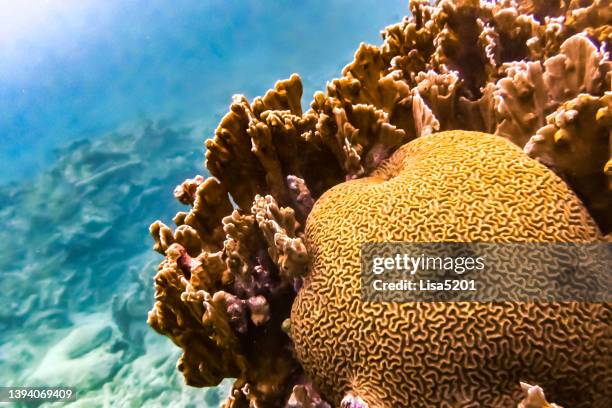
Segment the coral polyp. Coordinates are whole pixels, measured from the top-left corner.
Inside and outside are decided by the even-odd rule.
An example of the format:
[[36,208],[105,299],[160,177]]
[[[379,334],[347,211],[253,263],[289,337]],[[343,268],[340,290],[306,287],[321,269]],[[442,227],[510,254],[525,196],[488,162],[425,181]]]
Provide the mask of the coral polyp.
[[[211,139],[206,140],[206,167],[211,176],[189,178],[175,190],[175,197],[190,208],[174,216],[175,230],[158,221],[151,226],[156,250],[165,256],[155,277],[156,301],[148,322],[157,331],[171,338],[184,351],[178,366],[190,386],[214,386],[224,378],[237,378],[226,407],[264,406],[325,407],[330,403],[350,407],[518,404],[521,398],[520,380],[543,386],[548,398],[563,405],[595,406],[609,402],[611,334],[602,322],[611,321],[609,304],[488,304],[459,306],[447,304],[366,305],[356,297],[355,262],[356,240],[376,239],[437,240],[597,241],[612,233],[612,100],[609,49],[612,27],[609,1],[438,1],[412,0],[409,18],[382,31],[382,46],[361,45],[339,78],[329,81],[325,92],[315,92],[308,111],[301,108],[302,84],[297,74],[276,83],[273,89],[249,102],[244,96],[236,96]],[[375,188],[395,185],[380,199],[361,202],[374,177],[383,180],[406,166],[414,154],[414,176],[397,176]],[[545,403],[541,389],[527,386],[525,404]],[[379,236],[389,222],[402,226],[400,235]],[[434,362],[407,347],[437,349]],[[406,186],[421,189],[419,197],[402,195]],[[431,226],[447,219],[445,234]],[[438,343],[444,335],[462,339],[452,343]],[[477,173],[488,181],[472,184],[470,176]],[[512,337],[513,324],[529,335]],[[461,325],[471,319],[475,321],[470,330]],[[413,228],[416,216],[422,217],[420,227]],[[373,319],[375,308],[386,318]],[[487,225],[480,215],[488,212]],[[436,323],[419,325],[416,320]]]

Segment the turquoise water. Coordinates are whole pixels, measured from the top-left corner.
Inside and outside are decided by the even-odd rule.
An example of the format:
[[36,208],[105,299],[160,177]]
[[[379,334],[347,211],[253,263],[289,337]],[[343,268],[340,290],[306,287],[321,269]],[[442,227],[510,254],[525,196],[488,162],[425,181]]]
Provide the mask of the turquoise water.
[[408,9],[404,1],[293,1],[101,0],[0,0],[0,217],[3,221],[0,239],[0,385],[75,385],[80,399],[71,406],[177,406],[217,406],[228,385],[206,390],[185,388],[175,369],[178,350],[166,339],[153,333],[145,324],[146,314],[153,301],[152,278],[160,257],[149,249],[148,224],[158,218],[168,223],[181,206],[172,199],[172,189],[185,178],[202,172],[203,142],[213,131],[235,92],[253,97],[264,93],[275,81],[296,72],[302,76],[305,89],[304,104],[349,62],[360,41],[380,44],[379,30],[399,20]]

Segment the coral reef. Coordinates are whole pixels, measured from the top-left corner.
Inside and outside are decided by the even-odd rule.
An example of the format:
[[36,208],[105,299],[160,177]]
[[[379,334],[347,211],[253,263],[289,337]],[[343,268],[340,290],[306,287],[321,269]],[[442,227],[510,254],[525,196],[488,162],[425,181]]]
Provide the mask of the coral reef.
[[[361,45],[340,78],[329,81],[325,92],[316,92],[308,110],[301,109],[302,85],[298,75],[276,83],[275,88],[250,102],[243,96],[236,96],[211,139],[206,141],[206,166],[211,176],[188,179],[174,191],[177,199],[191,208],[175,216],[175,230],[158,221],[150,227],[156,250],[165,256],[155,277],[156,301],[148,322],[155,330],[171,338],[183,351],[178,367],[189,385],[213,386],[224,378],[237,378],[226,406],[325,406],[325,400],[347,407],[401,405],[387,385],[412,372],[391,374],[368,365],[367,354],[382,356],[374,344],[342,348],[325,308],[335,313],[337,304],[313,292],[312,262],[322,259],[305,226],[313,208],[322,208],[321,197],[333,187],[352,179],[356,185],[402,161],[394,153],[402,146],[428,146],[433,151],[437,145],[425,136],[441,131],[457,129],[495,134],[509,153],[503,155],[508,172],[521,172],[514,162],[533,168],[544,188],[560,201],[548,198],[534,187],[529,193],[542,198],[538,202],[519,196],[509,187],[521,182],[507,175],[491,182],[498,189],[508,188],[496,204],[503,215],[509,210],[505,203],[524,199],[534,226],[518,219],[508,230],[497,224],[484,228],[474,216],[472,225],[450,222],[444,239],[494,239],[591,240],[612,232],[610,81],[609,41],[612,33],[609,1],[511,1],[443,0],[434,5],[424,0],[410,1],[410,17],[384,30],[382,46]],[[449,404],[470,396],[486,405],[498,399],[514,406],[520,399],[519,379],[544,385],[553,400],[565,404],[579,387],[586,401],[597,398],[594,389],[563,377],[573,368],[563,359],[558,366],[545,362],[528,378],[518,378],[524,367],[538,360],[546,347],[563,358],[570,358],[554,336],[575,343],[555,326],[550,340],[523,347],[525,352],[509,376],[493,358],[464,368],[475,378],[491,379],[476,391],[445,395]],[[519,306],[481,306],[483,323],[510,309],[526,331],[538,330],[539,325],[561,317],[588,321],[609,318],[609,306],[581,305],[542,305],[535,309]],[[424,401],[433,386],[438,399],[446,389],[431,366],[433,377],[426,377],[427,385],[405,382],[397,390],[412,387],[414,401]],[[499,149],[489,137],[447,160],[473,162],[483,148]],[[433,320],[448,324],[450,315],[472,310],[439,305]],[[327,236],[332,241],[354,233],[354,213],[344,213],[346,227]],[[356,293],[354,276],[344,282],[339,275],[328,281],[343,287],[352,282],[341,303],[347,306]],[[467,214],[482,214],[482,192],[465,203]],[[444,328],[424,327],[418,338],[436,338]],[[576,347],[587,347],[589,332],[577,328]],[[429,182],[430,191],[422,200],[433,200],[445,191]],[[359,226],[373,234],[359,239],[373,238],[380,224],[361,222]],[[390,357],[379,367],[402,366],[404,360]],[[353,323],[364,329],[360,336],[372,335],[371,327],[357,319]],[[396,209],[389,205],[370,212],[373,217]],[[457,196],[470,197],[469,184],[456,191]],[[301,318],[320,309],[320,320]],[[460,180],[472,172],[464,165],[465,172],[451,175]],[[502,359],[504,342],[491,354]],[[355,301],[355,316],[369,316],[358,312],[365,306]],[[362,395],[370,380],[378,388]],[[548,221],[543,214],[561,217],[556,224]],[[537,166],[517,149],[548,167]],[[431,238],[424,226],[416,236]],[[498,380],[494,371],[496,367],[506,376]],[[594,379],[604,375],[588,368]],[[318,329],[324,337],[311,338]],[[345,260],[339,255],[329,264]],[[338,360],[347,363],[336,370]],[[423,137],[422,144],[409,144]],[[605,349],[590,348],[605,355]],[[436,211],[422,216],[437,217]]]
[[[608,323],[612,310],[609,304],[569,303],[463,303],[363,302],[360,289],[361,269],[360,249],[363,242],[582,242],[600,240],[598,228],[581,203],[562,180],[544,166],[529,158],[510,142],[496,136],[473,132],[447,131],[417,139],[405,145],[368,177],[339,184],[328,191],[316,202],[306,224],[307,247],[312,259],[309,274],[294,303],[291,318],[291,333],[298,359],[323,394],[337,406],[348,393],[372,406],[453,406],[463,400],[479,402],[483,406],[513,406],[521,397],[520,380],[538,381],[556,399],[570,406],[603,406],[611,369],[602,354],[612,346]],[[478,280],[490,288],[500,277],[481,274]]]

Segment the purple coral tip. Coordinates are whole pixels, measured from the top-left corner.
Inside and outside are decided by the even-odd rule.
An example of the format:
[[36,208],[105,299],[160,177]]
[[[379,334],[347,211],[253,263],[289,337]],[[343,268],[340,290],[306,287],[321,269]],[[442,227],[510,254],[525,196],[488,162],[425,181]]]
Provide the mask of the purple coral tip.
[[342,408],[368,408],[369,406],[362,398],[351,393],[349,393],[345,395],[345,396],[342,400],[340,406]]

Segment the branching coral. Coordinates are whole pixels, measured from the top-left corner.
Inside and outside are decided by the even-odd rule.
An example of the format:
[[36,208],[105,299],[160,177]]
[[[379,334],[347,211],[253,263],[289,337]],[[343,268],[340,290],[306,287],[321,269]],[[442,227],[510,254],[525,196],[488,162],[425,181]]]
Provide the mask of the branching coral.
[[525,152],[563,175],[576,191],[589,205],[592,214],[599,222],[604,231],[612,230],[612,127],[612,92],[606,92],[603,96],[597,97],[586,94],[581,94],[565,103],[547,117],[547,125],[539,129],[535,135],[531,137],[525,148]]
[[[457,129],[488,132],[508,140],[557,173],[582,200],[590,216],[570,192],[559,199],[570,202],[581,222],[566,220],[569,225],[588,225],[589,233],[580,239],[600,237],[590,215],[604,234],[612,233],[612,195],[609,44],[612,33],[609,0],[586,2],[574,0],[516,2],[512,1],[443,0],[434,5],[425,0],[410,1],[411,16],[383,31],[381,47],[362,44],[340,78],[330,81],[325,92],[315,92],[309,110],[301,109],[302,85],[298,75],[276,83],[274,88],[251,102],[237,95],[212,138],[206,141],[206,166],[211,176],[188,179],[174,191],[177,199],[192,208],[175,216],[175,231],[157,221],[151,227],[156,250],[166,256],[156,276],[156,303],[148,322],[161,333],[170,337],[184,352],[179,365],[189,385],[206,386],[217,384],[224,377],[238,378],[226,406],[326,406],[322,396],[349,408],[367,404],[394,405],[402,402],[383,402],[348,391],[363,389],[362,377],[350,370],[378,347],[374,343],[371,350],[334,348],[317,367],[307,358],[330,339],[318,338],[311,346],[306,333],[326,326],[325,322],[298,318],[308,308],[303,301],[293,308],[298,327],[288,320],[293,301],[306,279],[306,287],[313,286],[310,266],[319,255],[304,227],[313,207],[320,206],[320,197],[337,184],[378,174],[392,162],[387,161],[402,145],[439,131]],[[490,389],[496,374],[482,366],[491,384],[482,384],[474,400],[489,401],[511,390]],[[458,235],[466,239],[483,239],[477,219]],[[338,372],[320,372],[340,352],[348,363]],[[538,323],[527,309],[514,308],[529,331]],[[473,145],[474,153],[463,150],[452,159],[462,161],[478,154],[479,145]],[[543,228],[541,239],[577,237],[568,233],[561,237]],[[574,310],[581,316],[595,313],[595,305]],[[419,336],[439,336],[441,328],[431,327]],[[372,328],[357,319],[364,336],[372,336]],[[440,306],[440,322],[455,309]],[[532,213],[544,212],[545,200],[532,206]],[[528,159],[515,151],[508,164]],[[413,400],[422,401],[427,392],[419,388]],[[524,365],[539,357],[525,351]],[[286,332],[298,334],[297,355],[295,345]],[[554,377],[532,379],[548,386]],[[552,383],[553,397],[566,395]],[[485,316],[493,316],[494,306],[481,309]],[[378,380],[380,396],[391,395]],[[544,307],[541,318],[554,319]],[[513,200],[513,191],[508,191],[503,200]],[[393,212],[393,206],[371,210]],[[434,376],[427,387],[439,387]],[[385,372],[371,372],[371,376],[386,376]],[[570,391],[576,385],[561,381]],[[332,307],[321,302],[312,308]],[[464,397],[449,393],[448,399]],[[389,385],[395,380],[384,377]]]
[[[250,214],[241,214],[236,210],[222,220],[225,237],[221,251],[208,252],[194,244],[198,235],[195,229],[185,224],[178,227],[173,236],[167,227],[159,222],[152,225],[151,231],[157,239],[156,248],[167,255],[155,279],[157,292],[155,308],[149,313],[149,324],[159,332],[169,336],[185,351],[178,366],[191,386],[214,386],[226,377],[239,378],[236,387],[242,390],[235,398],[237,407],[245,401],[260,404],[270,404],[290,391],[289,378],[300,372],[291,355],[285,334],[281,329],[282,320],[287,316],[298,278],[304,273],[307,260],[304,244],[296,230],[298,225],[291,208],[279,208],[271,196],[257,197]],[[196,205],[184,219],[198,218],[200,209]],[[207,189],[204,182],[197,191]]]

